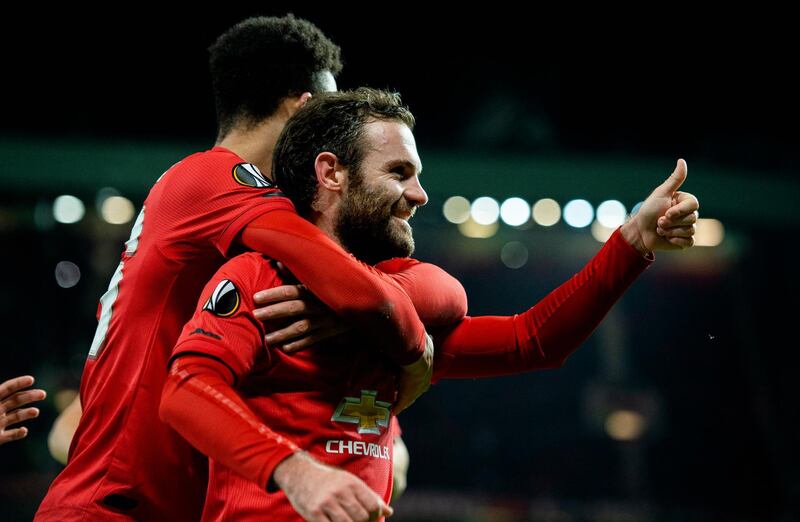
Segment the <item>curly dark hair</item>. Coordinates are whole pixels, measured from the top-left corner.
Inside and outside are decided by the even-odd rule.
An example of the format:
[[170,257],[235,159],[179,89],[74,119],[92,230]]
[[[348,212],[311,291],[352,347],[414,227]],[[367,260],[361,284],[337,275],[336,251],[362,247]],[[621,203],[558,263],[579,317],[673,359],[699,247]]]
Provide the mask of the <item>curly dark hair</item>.
[[337,156],[339,163],[347,167],[352,176],[358,172],[364,153],[362,138],[365,124],[372,120],[392,120],[404,123],[413,130],[415,122],[414,116],[407,107],[402,104],[399,94],[363,87],[356,90],[321,94],[314,97],[290,118],[278,139],[273,156],[273,175],[279,187],[293,202],[299,215],[307,217],[317,193],[317,182],[314,165],[317,155],[323,152],[331,152]]
[[223,33],[209,48],[209,62],[219,127],[219,138],[224,137],[235,125],[242,124],[253,126],[274,112],[283,98],[308,92],[318,94],[322,88],[320,73],[329,70],[335,77],[342,69],[340,48],[329,39],[311,22],[289,14],[282,17],[254,17],[244,20]]

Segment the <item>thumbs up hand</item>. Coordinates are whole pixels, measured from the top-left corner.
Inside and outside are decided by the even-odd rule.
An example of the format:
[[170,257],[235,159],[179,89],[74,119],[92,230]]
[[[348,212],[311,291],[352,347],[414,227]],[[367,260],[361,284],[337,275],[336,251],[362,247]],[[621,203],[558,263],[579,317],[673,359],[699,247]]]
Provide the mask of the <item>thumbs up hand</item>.
[[622,226],[620,231],[626,241],[643,254],[658,250],[677,250],[690,247],[694,244],[695,225],[698,215],[699,202],[694,195],[678,190],[687,178],[687,165],[683,159],[679,159],[672,174],[647,197],[636,214]]

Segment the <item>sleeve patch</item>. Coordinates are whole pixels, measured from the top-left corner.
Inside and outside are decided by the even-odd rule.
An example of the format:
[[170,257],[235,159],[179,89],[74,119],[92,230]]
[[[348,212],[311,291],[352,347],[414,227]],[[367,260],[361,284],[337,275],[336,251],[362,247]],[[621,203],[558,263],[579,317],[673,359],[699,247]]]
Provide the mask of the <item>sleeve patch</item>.
[[232,172],[234,180],[239,184],[244,186],[256,188],[273,188],[275,185],[266,178],[255,165],[247,163],[241,163],[234,166]]
[[224,279],[218,283],[210,298],[203,307],[203,311],[208,311],[220,317],[231,317],[239,308],[241,302],[238,290],[231,280]]

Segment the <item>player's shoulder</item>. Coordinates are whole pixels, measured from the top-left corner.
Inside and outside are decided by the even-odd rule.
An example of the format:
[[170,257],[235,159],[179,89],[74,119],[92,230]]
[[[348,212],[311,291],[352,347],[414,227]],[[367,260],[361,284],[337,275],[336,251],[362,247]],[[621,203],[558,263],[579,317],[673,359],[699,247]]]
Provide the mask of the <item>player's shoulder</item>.
[[277,269],[274,262],[269,258],[258,252],[247,252],[238,255],[230,259],[220,268],[219,272],[221,276],[238,279],[244,282],[249,281],[260,280],[265,278],[270,279],[275,277],[277,273]]
[[401,258],[397,257],[382,261],[374,266],[378,269],[385,273],[392,274],[404,271],[412,267],[423,263],[417,259],[406,257]]
[[244,187],[261,188],[271,188],[273,185],[255,165],[247,162],[235,153],[223,147],[216,146],[210,149],[190,155],[174,165],[168,172],[175,178],[180,177],[189,178],[199,181],[207,181],[208,178],[221,176]]
[[210,173],[219,169],[231,169],[236,165],[240,163],[245,163],[243,159],[236,154],[229,150],[221,147],[214,147],[207,150],[194,153],[184,158],[173,165],[167,172],[169,174],[179,174],[187,172],[195,173],[199,170],[204,170]]
[[223,266],[239,266],[268,267],[272,265],[270,258],[258,252],[248,251],[237,255],[228,260]]
[[255,292],[281,284],[281,280],[274,262],[261,254],[256,252],[249,252],[235,256],[222,265],[206,287],[206,292],[218,293],[219,288],[227,288],[246,300]]

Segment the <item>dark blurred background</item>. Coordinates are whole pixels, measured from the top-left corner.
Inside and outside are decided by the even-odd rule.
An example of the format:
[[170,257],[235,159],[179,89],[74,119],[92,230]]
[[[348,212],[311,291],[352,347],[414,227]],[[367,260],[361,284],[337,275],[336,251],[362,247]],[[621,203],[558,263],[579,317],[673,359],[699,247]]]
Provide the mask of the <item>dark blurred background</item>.
[[432,15],[425,7],[397,6],[384,12],[363,8],[274,6],[257,9],[219,7],[174,13],[126,4],[111,12],[9,12],[2,22],[3,73],[0,130],[0,271],[4,277],[0,321],[3,334],[0,380],[31,373],[50,394],[26,441],[0,446],[0,520],[29,520],[59,467],[46,452],[46,433],[77,384],[94,331],[96,304],[115,268],[134,217],[154,180],[176,160],[214,144],[215,126],[205,50],[218,34],[247,15],[293,13],[311,20],[342,47],[345,66],[339,88],[368,85],[399,90],[418,118],[417,136],[430,203],[415,219],[418,257],[441,265],[462,281],[470,297],[470,315],[503,315],[523,311],[582,267],[609,231],[598,225],[573,227],[562,217],[551,227],[539,218],[499,221],[493,202],[465,223],[464,200],[523,198],[528,206],[549,197],[563,210],[570,200],[584,199],[595,209],[605,200],[619,200],[628,211],[670,173],[678,156],[689,161],[687,189],[701,200],[702,245],[686,252],[661,254],[584,346],[561,369],[508,378],[440,383],[400,419],[411,455],[408,492],[396,506],[395,520],[702,521],[798,521],[800,486],[797,343],[791,329],[797,315],[798,161],[796,43],[783,14],[728,13],[700,21],[693,12],[629,13],[609,20],[592,13],[559,15],[508,8]]

